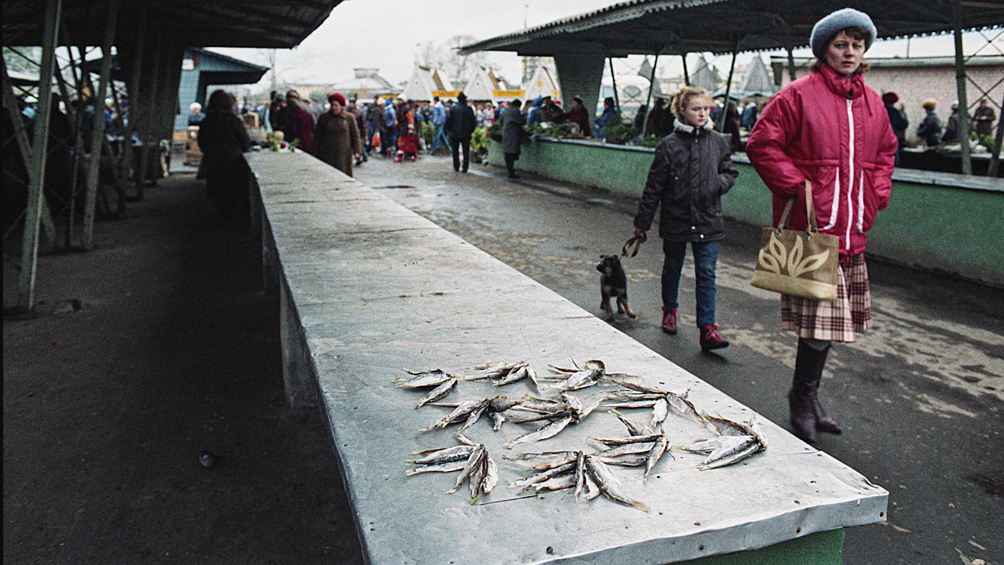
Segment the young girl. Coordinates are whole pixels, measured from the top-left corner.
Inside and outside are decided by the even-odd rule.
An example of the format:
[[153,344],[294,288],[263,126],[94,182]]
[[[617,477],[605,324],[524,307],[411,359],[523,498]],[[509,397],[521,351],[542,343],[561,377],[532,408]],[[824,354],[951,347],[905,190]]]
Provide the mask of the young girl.
[[658,145],[634,222],[636,235],[644,235],[650,228],[657,208],[661,205],[659,235],[663,240],[665,258],[662,276],[662,330],[670,334],[676,334],[679,284],[688,241],[693,249],[696,277],[697,326],[700,330],[700,345],[703,351],[727,347],[729,343],[721,337],[715,322],[716,283],[715,272],[720,240],[724,237],[724,223],[720,197],[732,187],[738,174],[732,161],[728,142],[714,130],[709,117],[714,104],[708,92],[703,88],[684,87],[675,96],[672,107],[677,117],[672,131]]

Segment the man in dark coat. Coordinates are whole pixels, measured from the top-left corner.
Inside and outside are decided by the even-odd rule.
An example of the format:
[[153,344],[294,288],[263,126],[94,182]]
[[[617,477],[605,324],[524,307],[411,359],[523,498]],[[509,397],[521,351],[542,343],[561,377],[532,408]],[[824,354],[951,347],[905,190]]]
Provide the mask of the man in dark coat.
[[511,102],[504,112],[502,119],[503,128],[502,139],[503,151],[509,178],[512,179],[518,178],[515,172],[514,165],[520,154],[522,132],[525,119],[521,111],[521,101],[517,99]]
[[450,136],[453,158],[453,167],[455,171],[461,171],[461,163],[459,155],[460,146],[463,145],[463,160],[462,171],[466,173],[469,167],[471,135],[477,126],[477,120],[472,108],[468,105],[466,95],[461,92],[457,98],[458,103],[451,107],[447,115],[446,128]]

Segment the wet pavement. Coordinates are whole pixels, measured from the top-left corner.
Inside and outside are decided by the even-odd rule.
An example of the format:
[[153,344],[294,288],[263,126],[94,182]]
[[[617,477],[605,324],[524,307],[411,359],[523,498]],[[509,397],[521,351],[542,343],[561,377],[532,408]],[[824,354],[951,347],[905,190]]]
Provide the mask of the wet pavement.
[[[837,344],[830,354],[821,394],[825,407],[845,428],[842,436],[822,436],[817,446],[890,491],[889,521],[847,530],[844,562],[849,565],[883,564],[1004,563],[1004,542],[999,520],[1004,511],[1004,351],[1004,291],[875,261],[869,262],[875,327],[853,344]],[[417,162],[396,163],[377,157],[356,168],[355,177],[548,287],[578,305],[599,315],[599,273],[594,269],[600,255],[617,253],[632,231],[631,221],[637,202],[603,191],[532,177],[509,180],[502,169],[472,164],[469,174],[453,172],[449,158],[423,155]],[[759,228],[730,222],[718,264],[717,324],[732,346],[713,354],[700,352],[695,324],[692,262],[688,259],[681,284],[680,333],[671,337],[660,332],[661,243],[653,237],[635,258],[624,259],[635,320],[619,315],[612,323],[616,328],[778,424],[787,427],[786,393],[794,362],[795,338],[781,329],[777,296],[748,285],[759,237]]]

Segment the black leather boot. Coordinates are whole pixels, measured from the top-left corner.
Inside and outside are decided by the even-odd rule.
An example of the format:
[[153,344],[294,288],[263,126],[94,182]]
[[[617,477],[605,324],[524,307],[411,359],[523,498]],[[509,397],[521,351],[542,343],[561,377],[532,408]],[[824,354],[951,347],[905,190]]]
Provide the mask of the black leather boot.
[[817,430],[829,433],[840,433],[840,428],[836,421],[826,415],[819,402],[817,393],[830,344],[821,350],[814,348],[804,339],[799,339],[792,388],[788,395],[791,414],[791,422],[796,435],[809,443],[815,443]]

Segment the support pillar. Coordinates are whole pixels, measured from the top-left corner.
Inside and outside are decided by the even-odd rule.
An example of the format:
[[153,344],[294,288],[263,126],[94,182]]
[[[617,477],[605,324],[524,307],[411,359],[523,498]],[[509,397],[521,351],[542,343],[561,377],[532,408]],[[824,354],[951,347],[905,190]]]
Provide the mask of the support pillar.
[[103,111],[104,97],[110,80],[112,55],[111,48],[113,43],[120,0],[111,0],[108,5],[108,16],[102,50],[102,63],[98,89],[94,92],[95,108],[94,124],[92,133],[90,158],[88,170],[85,207],[84,228],[82,247],[86,250],[92,249],[96,199],[105,132]]
[[600,52],[581,52],[577,53],[556,53],[554,57],[559,83],[561,87],[563,98],[568,99],[579,95],[590,117],[590,123],[595,117],[602,81],[603,68],[605,56]]
[[[34,303],[34,288],[37,272],[37,257],[39,249],[39,226],[41,221],[44,202],[43,189],[51,105],[51,84],[55,66],[55,55],[57,32],[61,15],[61,0],[47,0],[44,23],[43,52],[39,75],[38,109],[36,115],[36,126],[29,167],[29,179],[28,202],[23,239],[21,263],[22,267],[19,279],[18,310],[25,312],[32,312]],[[12,118],[17,120],[17,114],[13,114]]]
[[967,80],[963,47],[962,24],[962,9],[961,0],[953,0],[953,17],[955,52],[957,91],[959,110],[958,114],[959,124],[959,140],[961,144],[961,162],[963,175],[972,175],[972,168],[970,138],[970,121],[968,112],[967,93]]

